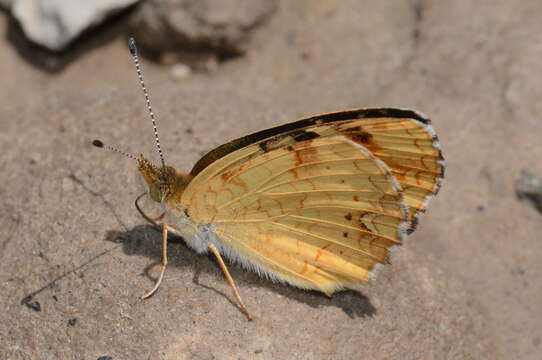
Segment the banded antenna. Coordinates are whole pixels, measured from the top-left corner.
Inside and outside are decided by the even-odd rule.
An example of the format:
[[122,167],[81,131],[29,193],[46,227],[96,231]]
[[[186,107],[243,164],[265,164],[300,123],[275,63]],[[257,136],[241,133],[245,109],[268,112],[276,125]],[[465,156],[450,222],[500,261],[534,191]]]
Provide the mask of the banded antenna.
[[158,150],[162,165],[162,167],[165,167],[165,162],[159,139],[155,118],[151,107],[150,100],[142,75],[140,68],[136,43],[134,38],[129,38],[129,49],[132,56],[135,67],[139,80],[146,102],[147,108],[149,112],[153,127],[154,131],[155,138],[155,142]]
[[134,160],[138,161],[138,159],[133,155],[127,152],[120,150],[115,147],[108,145],[104,144],[101,140],[95,140],[91,143],[95,146],[99,148],[104,148],[111,151],[118,153]]

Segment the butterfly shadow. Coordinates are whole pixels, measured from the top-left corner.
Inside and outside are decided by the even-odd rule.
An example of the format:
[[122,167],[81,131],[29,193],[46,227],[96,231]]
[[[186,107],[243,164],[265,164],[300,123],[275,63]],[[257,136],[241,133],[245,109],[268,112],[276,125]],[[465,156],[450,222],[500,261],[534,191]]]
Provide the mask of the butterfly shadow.
[[[280,283],[274,283],[268,280],[262,280],[257,274],[244,270],[225,259],[231,274],[238,285],[249,285],[253,287],[263,287],[280,294],[292,300],[304,303],[313,308],[330,307],[339,307],[349,318],[373,317],[377,311],[367,296],[358,291],[350,290],[339,292],[330,297],[317,291],[307,291]],[[152,269],[160,265],[162,260],[161,239],[161,232],[149,225],[141,225],[135,227],[131,230],[123,232],[109,231],[106,236],[106,240],[121,244],[124,253],[130,256],[135,255],[141,255],[149,257],[154,261],[144,269],[142,274],[153,282],[157,279],[149,273]],[[222,277],[222,273],[212,254],[207,256],[207,261],[202,261],[206,256],[196,256],[193,250],[187,247],[182,238],[173,236],[168,237],[169,266],[188,268],[193,269],[194,273],[192,282],[196,285],[211,291],[224,298],[234,306],[239,307],[232,295],[200,282],[200,275],[204,272]],[[174,251],[175,256],[171,256]]]
[[[377,313],[376,309],[372,304],[369,297],[358,291],[354,290],[347,290],[336,293],[330,297],[320,292],[312,290],[310,291],[300,289],[281,283],[274,283],[268,280],[263,280],[255,274],[251,273],[244,280],[245,283],[250,283],[251,286],[265,287],[290,299],[306,304],[313,308],[330,307],[336,307],[341,309],[346,315],[352,319],[362,317],[373,317]],[[238,268],[240,272],[244,270]]]

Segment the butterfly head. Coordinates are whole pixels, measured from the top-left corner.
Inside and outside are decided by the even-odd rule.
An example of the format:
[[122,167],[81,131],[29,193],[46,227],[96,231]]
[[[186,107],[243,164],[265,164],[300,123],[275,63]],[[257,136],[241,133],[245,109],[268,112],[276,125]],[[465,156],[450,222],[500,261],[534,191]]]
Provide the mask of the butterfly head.
[[156,147],[161,161],[161,167],[154,165],[150,162],[142,155],[136,157],[128,152],[122,151],[115,147],[107,145],[99,140],[95,140],[91,143],[96,147],[103,148],[119,153],[138,162],[138,169],[146,183],[149,189],[149,194],[152,199],[158,202],[164,203],[173,200],[170,204],[176,204],[175,200],[179,199],[184,189],[190,180],[190,176],[184,175],[178,172],[173,167],[165,165],[165,160],[160,143],[154,114],[152,110],[148,93],[144,83],[139,63],[139,60],[135,41],[132,37],[129,41],[129,48],[132,55],[139,81],[145,97],[147,106],[154,131]]
[[152,164],[140,154],[138,161],[138,169],[146,183],[149,189],[149,196],[155,201],[160,202],[164,202],[170,199],[175,198],[181,195],[188,182],[188,177],[176,171],[173,167],[164,165],[160,167],[158,167]]

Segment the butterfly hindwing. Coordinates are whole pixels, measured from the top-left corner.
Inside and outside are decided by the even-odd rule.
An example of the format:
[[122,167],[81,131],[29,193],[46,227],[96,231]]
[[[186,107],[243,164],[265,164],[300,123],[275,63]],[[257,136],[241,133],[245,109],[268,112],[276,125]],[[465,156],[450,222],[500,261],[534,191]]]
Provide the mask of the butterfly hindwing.
[[361,146],[342,135],[330,136],[318,136],[289,145],[268,147],[262,154],[260,144],[253,144],[223,157],[196,176],[183,194],[183,202],[187,205],[190,218],[195,222],[212,224],[215,232],[225,245],[233,250],[229,255],[244,264],[248,263],[270,277],[276,277],[301,287],[330,292],[346,285],[368,280],[375,264],[387,262],[389,248],[400,243],[409,216],[398,187],[386,165]]

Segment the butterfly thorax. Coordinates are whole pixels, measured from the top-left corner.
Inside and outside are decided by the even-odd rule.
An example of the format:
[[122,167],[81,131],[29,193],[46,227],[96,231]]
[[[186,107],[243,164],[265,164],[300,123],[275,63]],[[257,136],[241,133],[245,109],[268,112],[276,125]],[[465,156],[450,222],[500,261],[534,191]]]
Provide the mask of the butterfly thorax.
[[180,198],[189,181],[189,176],[180,173],[174,168],[170,166],[166,166],[158,167],[152,164],[141,155],[139,156],[138,163],[138,169],[143,177],[149,188],[149,196],[155,201],[162,203],[176,202],[174,201]]

